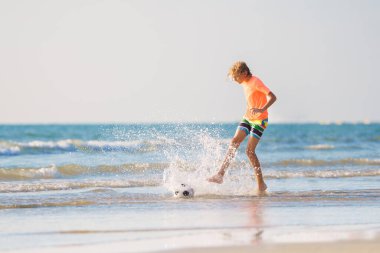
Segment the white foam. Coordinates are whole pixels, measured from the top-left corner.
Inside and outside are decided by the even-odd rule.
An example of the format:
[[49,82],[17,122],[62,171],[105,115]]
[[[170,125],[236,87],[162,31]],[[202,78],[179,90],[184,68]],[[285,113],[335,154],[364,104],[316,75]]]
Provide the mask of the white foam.
[[0,147],[0,155],[15,155],[19,154],[21,150],[20,149],[19,147],[15,146],[13,147]]
[[317,145],[311,145],[306,147],[306,149],[315,150],[330,150],[335,148],[335,146],[326,144],[319,144]]
[[57,167],[53,164],[48,167],[43,167],[33,171],[29,170],[26,173],[26,175],[30,178],[55,178],[58,173]]
[[[63,180],[26,182],[21,184],[13,182],[6,182],[0,183],[0,193],[32,192],[48,191],[81,189],[98,187],[117,188],[139,187],[148,186],[158,186],[160,182],[157,180],[147,180],[143,181],[118,179],[118,180],[113,179],[111,180],[100,180],[92,179],[94,180],[71,181],[67,181]],[[47,173],[42,170],[41,169],[41,173]],[[46,172],[51,173],[53,172]]]
[[116,149],[138,148],[141,143],[140,141],[103,141],[91,140],[93,141],[89,141],[80,143],[80,146],[86,148],[88,148],[96,150],[100,149],[102,150],[111,149],[115,150]]
[[65,150],[67,149],[71,149],[75,147],[75,144],[80,143],[80,141],[69,139],[64,139],[66,140],[52,141],[42,141],[38,140],[27,142],[23,142],[15,143],[22,148],[30,148],[49,149],[61,149]]
[[158,147],[169,144],[170,145],[175,143],[169,140],[161,140],[163,139],[145,141],[145,140],[117,141],[110,141],[94,140],[84,141],[72,139],[63,139],[65,140],[51,141],[47,141],[35,140],[27,142],[22,142],[6,143],[6,146],[4,143],[0,143],[0,154],[8,155],[11,154],[18,154],[23,151],[23,149],[64,150],[68,151],[80,149],[98,151],[141,151],[139,152],[155,151]]

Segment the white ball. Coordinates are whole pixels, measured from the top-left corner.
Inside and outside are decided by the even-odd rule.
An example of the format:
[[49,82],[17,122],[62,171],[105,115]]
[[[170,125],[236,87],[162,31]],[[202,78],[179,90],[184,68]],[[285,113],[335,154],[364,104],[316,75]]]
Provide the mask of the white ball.
[[192,189],[189,185],[183,184],[178,185],[180,186],[175,187],[174,191],[174,195],[175,197],[184,198],[190,198],[194,196],[194,192],[193,187]]

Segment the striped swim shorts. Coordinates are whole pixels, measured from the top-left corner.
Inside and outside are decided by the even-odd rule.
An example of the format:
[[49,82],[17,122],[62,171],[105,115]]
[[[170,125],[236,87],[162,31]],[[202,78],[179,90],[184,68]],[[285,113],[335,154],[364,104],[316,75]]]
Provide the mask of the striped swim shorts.
[[243,130],[246,134],[251,136],[257,139],[260,139],[262,135],[268,124],[268,119],[261,120],[249,121],[247,119],[243,118],[238,127],[238,130]]

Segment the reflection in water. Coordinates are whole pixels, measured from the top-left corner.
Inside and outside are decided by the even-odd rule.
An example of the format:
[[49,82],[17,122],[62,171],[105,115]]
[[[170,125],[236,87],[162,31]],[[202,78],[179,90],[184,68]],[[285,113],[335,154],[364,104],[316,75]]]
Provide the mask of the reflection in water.
[[263,213],[263,202],[262,198],[258,197],[249,202],[248,201],[247,208],[249,213],[249,217],[247,226],[250,227],[256,228],[256,232],[254,233],[252,238],[251,243],[255,245],[260,243],[262,240],[262,234],[264,233],[263,226],[264,228]]

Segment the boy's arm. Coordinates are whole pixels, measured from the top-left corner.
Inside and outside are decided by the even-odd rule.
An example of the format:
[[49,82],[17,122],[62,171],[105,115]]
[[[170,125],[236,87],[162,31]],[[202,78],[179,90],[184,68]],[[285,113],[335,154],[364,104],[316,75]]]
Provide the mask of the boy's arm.
[[263,108],[252,108],[250,109],[251,113],[262,113],[266,111],[277,99],[277,98],[273,92],[269,92],[269,94],[267,95],[269,98],[269,99],[266,104]]

